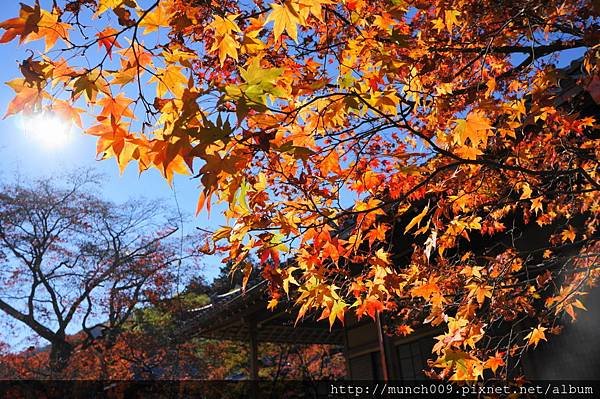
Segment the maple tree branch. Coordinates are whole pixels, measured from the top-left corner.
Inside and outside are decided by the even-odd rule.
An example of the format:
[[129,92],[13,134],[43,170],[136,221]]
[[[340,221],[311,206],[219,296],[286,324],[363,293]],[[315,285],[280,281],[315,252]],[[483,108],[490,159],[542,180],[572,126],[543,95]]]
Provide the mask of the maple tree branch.
[[17,320],[20,321],[33,330],[42,337],[50,342],[56,341],[57,337],[56,333],[55,333],[35,320],[31,314],[26,315],[26,314],[20,312],[12,306],[0,298],[0,309],[7,314]]

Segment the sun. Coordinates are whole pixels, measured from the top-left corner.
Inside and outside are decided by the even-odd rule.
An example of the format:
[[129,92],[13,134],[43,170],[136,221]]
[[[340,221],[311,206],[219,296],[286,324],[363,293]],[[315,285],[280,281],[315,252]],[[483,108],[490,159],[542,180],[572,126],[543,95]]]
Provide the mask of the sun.
[[27,115],[23,115],[22,127],[27,137],[44,147],[48,149],[57,149],[65,146],[72,139],[73,133],[73,126],[71,122],[65,120],[59,116],[50,112],[45,111]]

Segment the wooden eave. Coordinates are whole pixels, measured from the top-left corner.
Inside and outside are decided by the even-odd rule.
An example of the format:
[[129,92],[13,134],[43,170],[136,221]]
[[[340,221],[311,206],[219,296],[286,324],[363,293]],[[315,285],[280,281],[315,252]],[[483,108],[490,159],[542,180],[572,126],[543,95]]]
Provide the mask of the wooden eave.
[[327,320],[318,321],[313,318],[307,318],[295,324],[295,317],[291,309],[284,310],[286,303],[281,304],[273,311],[266,309],[266,303],[268,302],[267,283],[264,281],[228,300],[200,309],[196,312],[192,311],[187,320],[182,323],[174,338],[179,341],[184,341],[196,337],[221,340],[244,341],[248,342],[254,333],[258,342],[301,344],[322,344],[343,345],[343,331],[338,324],[330,330]]

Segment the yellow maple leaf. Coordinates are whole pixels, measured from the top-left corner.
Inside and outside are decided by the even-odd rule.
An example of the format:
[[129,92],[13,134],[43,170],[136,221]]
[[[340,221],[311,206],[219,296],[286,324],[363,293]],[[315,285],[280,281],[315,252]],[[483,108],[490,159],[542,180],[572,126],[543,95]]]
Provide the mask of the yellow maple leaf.
[[475,111],[469,113],[465,119],[456,119],[456,126],[454,130],[454,141],[456,144],[463,145],[469,140],[471,147],[477,147],[481,144],[485,145],[487,142],[487,138],[490,134],[492,127],[488,118],[480,111]]
[[521,120],[524,115],[525,115],[527,111],[526,110],[525,101],[523,99],[517,100],[516,100],[509,104],[509,111],[512,115],[514,119],[519,120]]
[[561,236],[563,244],[564,242],[565,244],[567,240],[571,241],[573,243],[575,240],[576,236],[576,232],[573,226],[569,226],[569,227],[561,232]]
[[99,0],[98,5],[98,7],[97,11],[95,15],[96,17],[111,9],[117,8],[119,6],[125,1],[123,0]]
[[542,211],[543,213],[543,208],[542,197],[538,197],[533,199],[532,198],[531,210],[535,212],[536,214],[537,215],[539,211]]
[[175,174],[184,175],[189,175],[190,173],[188,165],[185,160],[181,155],[177,155],[170,161],[166,161],[166,160],[161,163],[156,164],[156,166],[160,171],[170,185],[172,184],[173,178]]
[[289,295],[289,285],[292,284],[298,286],[299,284],[293,276],[292,272],[298,268],[296,268],[292,267],[287,270],[288,275],[284,280],[283,278],[283,283],[282,285],[285,293]]
[[419,226],[421,221],[427,213],[429,209],[429,208],[428,204],[419,214],[412,219],[406,227],[404,232],[405,234],[412,229],[415,225]]
[[142,17],[139,23],[139,27],[144,29],[143,34],[148,34],[158,30],[159,28],[164,27],[169,27],[170,21],[173,14],[167,7],[165,2],[161,2],[151,11]]
[[268,302],[267,309],[272,310],[274,310],[276,307],[279,301],[277,299],[273,298]]
[[209,27],[214,30],[216,35],[219,36],[230,35],[234,32],[240,33],[241,31],[236,21],[235,21],[239,14],[231,14],[224,18],[220,16],[215,16]]
[[240,45],[232,36],[228,35],[223,35],[220,39],[215,41],[210,51],[211,52],[218,50],[218,54],[220,63],[222,66],[228,56],[237,61],[238,59],[238,49]]
[[440,95],[452,94],[454,86],[454,84],[452,83],[441,83],[436,86],[436,92],[439,96]]
[[464,145],[458,147],[455,152],[458,156],[464,159],[471,160],[475,160],[478,156],[483,154],[483,152],[477,148],[476,148],[469,146],[464,146]]
[[[575,321],[577,317],[576,318],[575,308],[577,308],[582,310],[587,311],[587,309],[579,299],[575,299],[570,303],[568,303],[564,305],[564,309],[567,314],[571,316],[573,322],[574,321]],[[556,313],[558,314],[560,311],[560,307],[557,307],[557,309]]]
[[119,85],[123,86],[129,83],[134,81],[138,76],[144,73],[144,69],[139,69],[135,67],[131,68],[120,70],[113,73],[112,76],[111,84],[115,85]]
[[532,329],[532,331],[523,339],[528,341],[528,345],[529,345],[533,344],[535,348],[541,339],[547,341],[544,331],[548,329],[539,325],[538,326],[538,327]]
[[181,96],[188,80],[182,72],[182,67],[175,65],[168,65],[165,69],[159,68],[157,70],[157,74],[153,76],[149,79],[149,82],[157,82],[157,96],[161,98],[165,96],[169,91],[177,97]]
[[532,191],[532,190],[529,184],[525,182],[520,185],[520,190],[521,188],[522,193],[520,197],[521,200],[528,199],[531,197]]
[[380,248],[376,251],[375,255],[374,264],[377,264],[383,267],[384,267],[391,264],[391,262],[389,258],[389,253],[386,252],[386,251],[381,248]]
[[484,267],[478,266],[466,266],[461,270],[460,274],[463,274],[468,276],[469,277],[473,276],[476,277],[481,278],[482,276],[481,271],[484,270]]
[[457,18],[460,14],[460,12],[456,10],[445,10],[444,15],[445,25],[449,33],[452,33],[452,29],[454,25],[458,25],[458,18]]
[[265,22],[265,25],[273,20],[274,24],[273,31],[275,38],[277,42],[284,30],[290,36],[295,41],[297,42],[297,24],[300,23],[300,16],[290,1],[286,1],[283,5],[275,4],[271,4],[272,10]]
[[432,19],[432,23],[435,30],[436,29],[438,32],[439,33],[444,30],[445,26],[444,20],[441,18],[437,18],[433,20]]
[[471,297],[475,296],[480,306],[484,303],[486,297],[491,298],[492,296],[492,287],[488,285],[478,285],[473,283],[466,286],[465,288],[467,288],[470,290],[468,296]]
[[251,54],[255,54],[259,51],[265,48],[264,44],[258,36],[261,31],[255,30],[256,31],[247,32],[244,36],[241,41],[241,49],[242,53]]
[[310,14],[322,22],[322,6],[328,4],[332,4],[332,1],[328,0],[298,0],[299,14],[301,18],[301,22],[304,23]]
[[233,32],[241,33],[241,31],[235,20],[240,14],[231,14],[224,18],[220,16],[215,16],[214,20],[209,26],[210,29],[214,30],[215,34],[215,40],[212,47],[209,51],[212,52],[218,50],[219,59],[222,66],[228,55],[236,61],[238,58],[238,49],[240,45],[237,40],[233,37]]
[[330,310],[328,317],[330,328],[332,327],[334,323],[336,318],[340,320],[343,325],[344,321],[344,316],[347,305],[343,300],[338,300],[333,302],[333,304]]
[[488,98],[492,95],[496,88],[496,82],[495,78],[491,77],[486,83],[486,85],[487,89],[485,93],[485,97]]

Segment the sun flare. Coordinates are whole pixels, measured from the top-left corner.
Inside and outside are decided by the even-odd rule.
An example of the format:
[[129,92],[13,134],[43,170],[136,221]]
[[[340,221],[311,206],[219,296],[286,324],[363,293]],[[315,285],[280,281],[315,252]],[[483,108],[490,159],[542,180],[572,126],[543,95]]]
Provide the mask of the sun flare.
[[22,122],[22,127],[26,135],[32,140],[44,147],[50,149],[57,149],[65,146],[72,139],[72,123],[63,119],[57,115],[47,112],[41,112],[30,115],[24,116]]

